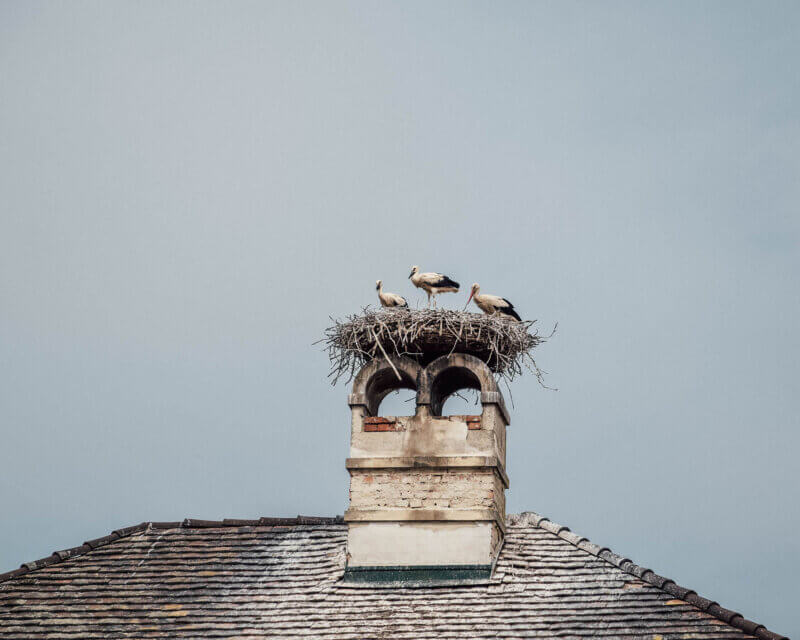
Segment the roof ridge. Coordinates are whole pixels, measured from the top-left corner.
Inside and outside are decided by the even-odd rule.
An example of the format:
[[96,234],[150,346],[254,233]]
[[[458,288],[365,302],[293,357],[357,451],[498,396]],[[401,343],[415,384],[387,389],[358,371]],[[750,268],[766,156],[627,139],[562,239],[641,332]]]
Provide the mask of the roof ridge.
[[607,547],[602,547],[574,533],[567,527],[554,522],[535,512],[530,511],[508,516],[510,526],[517,525],[531,524],[536,527],[543,529],[572,544],[576,547],[609,563],[616,567],[669,594],[692,605],[700,610],[733,627],[762,640],[789,640],[789,638],[768,630],[765,626],[746,619],[739,613],[723,608],[717,602],[699,596],[696,591],[678,585],[674,580],[661,576],[650,569],[635,564],[631,559],[616,554]]
[[150,529],[193,528],[212,528],[254,526],[284,526],[338,524],[343,523],[343,516],[323,517],[299,515],[295,517],[263,517],[256,519],[240,519],[204,520],[186,518],[181,521],[147,521],[134,525],[114,530],[108,535],[86,541],[82,545],[64,550],[56,550],[49,556],[21,564],[20,568],[0,574],[0,584],[34,571],[79,556],[85,555],[93,550],[110,544],[116,541]]

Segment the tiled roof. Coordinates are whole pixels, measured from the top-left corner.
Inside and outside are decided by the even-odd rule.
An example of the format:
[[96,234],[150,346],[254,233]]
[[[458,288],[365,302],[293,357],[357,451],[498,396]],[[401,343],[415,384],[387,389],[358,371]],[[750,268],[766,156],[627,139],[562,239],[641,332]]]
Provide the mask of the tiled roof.
[[531,512],[509,517],[506,540],[492,578],[484,584],[416,587],[349,585],[341,582],[345,563],[347,527],[339,518],[310,518],[143,523],[25,565],[0,577],[0,638],[206,638],[321,637],[334,639],[389,638],[453,638],[592,637],[729,639],[754,637],[775,640],[782,637],[674,583]]

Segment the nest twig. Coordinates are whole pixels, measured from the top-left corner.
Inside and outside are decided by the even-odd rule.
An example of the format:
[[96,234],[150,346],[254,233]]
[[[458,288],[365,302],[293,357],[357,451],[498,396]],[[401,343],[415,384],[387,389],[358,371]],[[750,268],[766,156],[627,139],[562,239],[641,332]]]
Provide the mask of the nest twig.
[[421,310],[391,309],[376,310],[366,307],[359,313],[342,320],[331,318],[333,323],[325,332],[324,337],[315,344],[322,343],[331,361],[330,377],[333,385],[343,377],[347,382],[353,379],[363,365],[374,358],[393,355],[410,357],[425,365],[437,357],[455,352],[468,353],[481,359],[497,376],[509,382],[526,370],[532,371],[544,387],[544,373],[537,365],[532,350],[553,335],[541,336],[531,328],[536,321],[516,321],[501,315],[488,315],[448,310],[426,309]]

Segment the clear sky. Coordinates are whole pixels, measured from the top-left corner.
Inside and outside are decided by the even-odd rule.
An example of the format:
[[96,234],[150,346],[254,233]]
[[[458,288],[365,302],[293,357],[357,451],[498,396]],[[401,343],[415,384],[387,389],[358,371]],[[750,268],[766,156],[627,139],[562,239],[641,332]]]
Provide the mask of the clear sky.
[[[1,2],[0,17],[0,571],[143,520],[338,514],[346,509],[349,418],[345,386],[329,387],[326,356],[312,345],[330,320],[376,302],[374,280],[417,303],[423,300],[406,278],[413,263],[513,300],[521,314],[559,331],[537,356],[557,392],[542,390],[531,376],[513,383],[513,421],[509,435],[509,511],[534,510],[781,633],[798,636],[800,384],[800,161],[800,4],[793,2],[363,2]],[[442,296],[444,307],[461,308],[469,292]]]

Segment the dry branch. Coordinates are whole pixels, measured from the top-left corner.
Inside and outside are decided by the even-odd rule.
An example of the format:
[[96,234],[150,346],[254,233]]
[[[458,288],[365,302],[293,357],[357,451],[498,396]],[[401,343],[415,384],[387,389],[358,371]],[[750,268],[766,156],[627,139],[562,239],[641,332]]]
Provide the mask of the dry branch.
[[532,350],[551,336],[541,336],[531,328],[536,321],[518,321],[496,314],[492,316],[461,311],[429,309],[417,310],[364,308],[361,314],[355,314],[341,321],[331,318],[333,323],[319,342],[323,344],[331,362],[330,376],[334,385],[341,377],[351,381],[364,364],[376,357],[394,355],[410,357],[425,365],[437,357],[455,352],[467,353],[478,357],[500,378],[510,381],[527,369],[535,374],[539,382],[544,386],[543,375],[532,355]]

